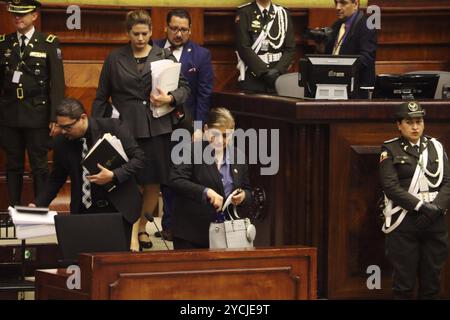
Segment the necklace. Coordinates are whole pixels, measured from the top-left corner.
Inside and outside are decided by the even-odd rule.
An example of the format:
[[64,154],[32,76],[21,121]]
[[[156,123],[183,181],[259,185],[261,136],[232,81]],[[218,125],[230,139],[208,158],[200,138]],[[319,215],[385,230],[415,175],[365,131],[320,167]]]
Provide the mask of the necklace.
[[148,57],[148,56],[144,57],[135,57],[135,60],[137,64],[141,64],[145,63]]

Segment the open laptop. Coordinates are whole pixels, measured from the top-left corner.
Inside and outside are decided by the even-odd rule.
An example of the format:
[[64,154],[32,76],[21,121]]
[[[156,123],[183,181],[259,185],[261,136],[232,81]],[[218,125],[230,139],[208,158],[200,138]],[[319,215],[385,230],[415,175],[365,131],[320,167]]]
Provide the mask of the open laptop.
[[122,220],[122,215],[119,213],[103,213],[101,214],[83,214],[59,215],[55,216],[55,225],[58,244],[63,256],[62,264],[78,264],[79,253],[106,252],[111,252],[128,251],[127,242],[125,238],[125,233]]

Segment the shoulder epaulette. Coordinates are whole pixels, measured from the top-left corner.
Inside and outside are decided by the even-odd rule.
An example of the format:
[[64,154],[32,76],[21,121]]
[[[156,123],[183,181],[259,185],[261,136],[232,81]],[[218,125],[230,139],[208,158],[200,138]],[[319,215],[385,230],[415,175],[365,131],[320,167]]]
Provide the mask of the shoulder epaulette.
[[0,37],[0,42],[4,42],[6,38],[6,35],[5,34],[1,34]]
[[56,38],[56,35],[50,34],[49,34],[46,39],[46,42],[51,43],[53,43]]
[[252,2],[248,2],[248,3],[243,4],[237,7],[239,9],[249,6],[251,3],[252,5]]
[[386,144],[387,143],[391,143],[395,141],[399,140],[399,137],[398,137],[391,139],[383,142]]

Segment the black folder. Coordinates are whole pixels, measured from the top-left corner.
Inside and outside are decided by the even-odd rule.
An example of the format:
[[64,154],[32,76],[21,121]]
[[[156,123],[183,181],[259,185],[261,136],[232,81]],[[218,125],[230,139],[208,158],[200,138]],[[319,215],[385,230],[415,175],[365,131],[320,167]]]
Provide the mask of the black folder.
[[127,162],[113,146],[109,142],[107,139],[102,139],[99,144],[95,145],[93,150],[89,152],[85,159],[83,159],[81,164],[88,170],[90,174],[97,174],[100,170],[97,166],[98,163],[110,170],[116,169],[121,166]]

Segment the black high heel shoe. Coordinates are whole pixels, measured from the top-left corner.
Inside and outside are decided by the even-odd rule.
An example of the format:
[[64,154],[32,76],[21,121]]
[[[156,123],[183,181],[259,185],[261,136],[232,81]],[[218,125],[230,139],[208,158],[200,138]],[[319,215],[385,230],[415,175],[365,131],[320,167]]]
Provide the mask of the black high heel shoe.
[[149,239],[150,237],[150,235],[146,232],[139,232],[138,234],[139,248],[140,251],[143,251],[143,249],[148,249],[152,248],[153,243],[149,240],[150,241],[141,241],[139,238],[142,235],[146,235]]

